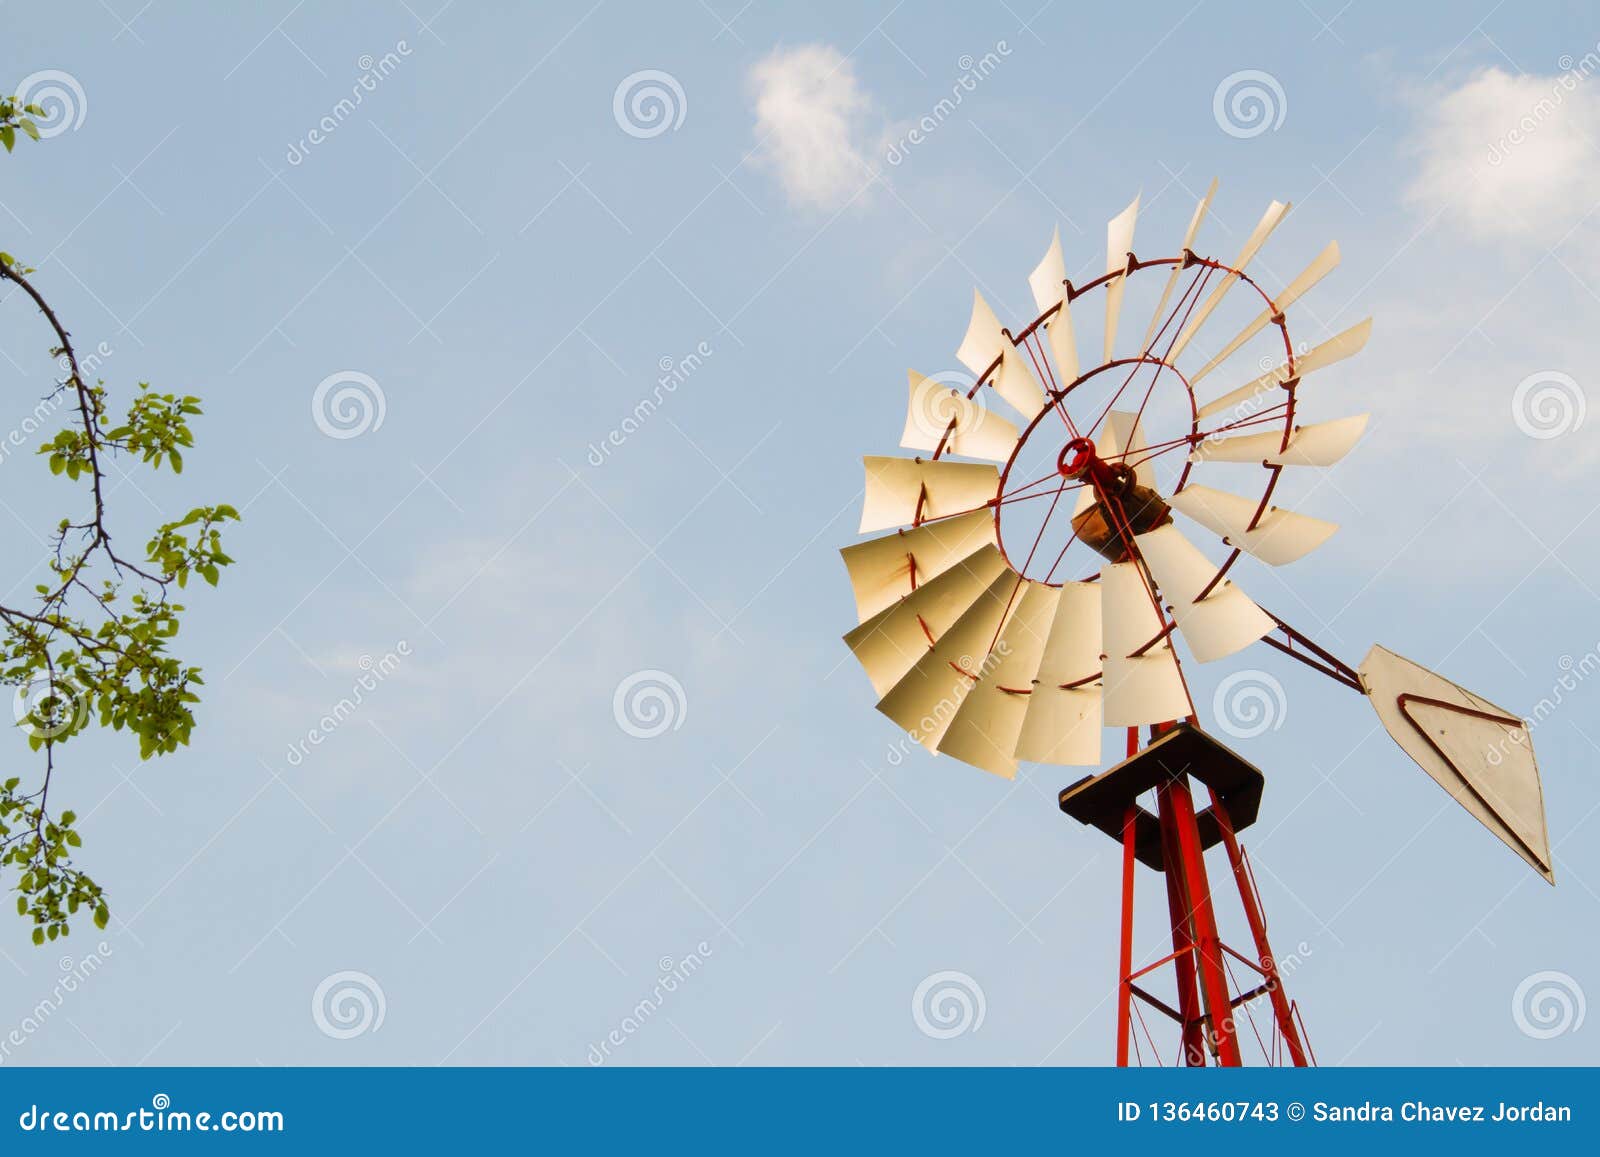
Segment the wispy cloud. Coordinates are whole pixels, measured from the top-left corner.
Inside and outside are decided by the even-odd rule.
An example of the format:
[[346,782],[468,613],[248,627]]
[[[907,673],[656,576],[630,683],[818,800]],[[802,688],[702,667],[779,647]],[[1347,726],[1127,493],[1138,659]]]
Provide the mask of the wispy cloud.
[[829,44],[813,44],[775,50],[752,67],[748,76],[755,97],[757,154],[776,174],[790,201],[799,207],[832,211],[848,203],[872,177],[874,166],[867,156],[880,118],[873,99],[861,85],[850,61]]
[[1456,87],[1427,92],[1415,141],[1421,166],[1406,191],[1412,202],[1429,213],[1442,211],[1447,221],[1480,239],[1551,244],[1561,239],[1600,199],[1600,167],[1593,162],[1600,129],[1600,80],[1576,68],[1555,76],[1512,75],[1494,67],[1477,73]]

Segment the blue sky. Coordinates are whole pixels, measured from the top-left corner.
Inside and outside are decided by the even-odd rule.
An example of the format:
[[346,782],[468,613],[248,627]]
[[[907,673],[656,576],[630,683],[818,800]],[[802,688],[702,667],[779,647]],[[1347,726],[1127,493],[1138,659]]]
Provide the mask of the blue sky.
[[[1593,489],[1600,420],[1578,420],[1591,388],[1600,199],[1596,24],[1581,6],[1296,4],[1248,13],[1227,5],[631,5],[277,4],[253,11],[117,0],[7,13],[0,82],[64,72],[62,132],[4,159],[0,230],[119,393],[145,380],[206,398],[183,478],[137,476],[116,486],[118,514],[139,528],[200,497],[244,507],[223,588],[192,598],[184,653],[207,669],[208,693],[192,748],[151,764],[109,739],[74,744],[57,789],[83,817],[84,861],[113,897],[103,968],[56,1002],[60,972],[96,947],[86,932],[47,952],[0,928],[0,1036],[53,1002],[4,1063],[582,1063],[615,1030],[606,1063],[1100,1064],[1111,1058],[1118,862],[1112,843],[1059,815],[1054,792],[1080,773],[1029,765],[1014,784],[903,747],[841,642],[855,612],[837,548],[855,540],[863,454],[895,453],[908,369],[951,372],[976,284],[1008,321],[1032,313],[1026,279],[1059,224],[1072,273],[1099,272],[1104,221],[1142,194],[1137,252],[1176,251],[1195,200],[1215,175],[1222,185],[1197,249],[1230,259],[1270,199],[1294,202],[1256,271],[1281,286],[1333,238],[1344,259],[1296,321],[1311,342],[1373,315],[1372,343],[1305,394],[1308,418],[1373,413],[1364,443],[1324,479],[1288,483],[1283,503],[1344,525],[1324,549],[1282,571],[1241,562],[1237,581],[1353,664],[1377,640],[1514,711],[1527,711],[1600,644]],[[1289,983],[1324,1063],[1594,1063],[1594,1027],[1530,1036],[1511,1010],[1524,979],[1551,970],[1594,992],[1596,688],[1580,681],[1536,732],[1559,887],[1545,886],[1408,761],[1358,697],[1260,647],[1190,672],[1200,703],[1233,672],[1268,672],[1282,688],[1274,727],[1235,746],[1269,776],[1260,824],[1247,835],[1278,950],[1301,956]],[[27,452],[0,459],[9,599],[31,589],[62,492]],[[20,429],[53,370],[39,321],[12,296],[0,310],[0,426]],[[913,997],[938,972],[961,972],[983,996],[983,1023],[948,1039],[919,1030]],[[345,972],[383,1018],[346,1037],[312,1012],[319,986]],[[644,738],[619,725],[613,699],[638,672],[666,692],[667,729]],[[1218,89],[1246,70],[1268,74],[1271,127],[1218,119]],[[1513,406],[1529,378],[1555,388],[1557,437]],[[658,122],[624,83],[646,70],[668,104]],[[328,379],[368,402],[337,414],[313,402]],[[988,54],[995,63],[947,115],[933,111]],[[890,148],[926,115],[937,127],[891,162]],[[367,675],[357,711],[321,724]],[[618,1028],[646,998],[658,1008],[636,1032]],[[1159,950],[1156,919],[1140,927],[1140,951]]]

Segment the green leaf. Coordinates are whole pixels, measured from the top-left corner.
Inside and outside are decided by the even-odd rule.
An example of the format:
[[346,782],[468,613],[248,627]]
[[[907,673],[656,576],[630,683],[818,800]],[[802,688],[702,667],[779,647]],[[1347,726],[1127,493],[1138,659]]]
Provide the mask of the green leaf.
[[103,902],[96,907],[93,917],[96,927],[103,930],[107,927],[109,920],[109,909]]

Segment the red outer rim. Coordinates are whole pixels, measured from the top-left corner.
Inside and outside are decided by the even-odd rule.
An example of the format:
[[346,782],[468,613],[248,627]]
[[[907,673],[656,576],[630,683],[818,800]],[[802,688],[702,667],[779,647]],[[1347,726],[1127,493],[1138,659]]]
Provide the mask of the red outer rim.
[[[1130,253],[1127,266],[1075,287],[1067,281],[1065,301],[1069,303],[1120,276],[1129,276],[1143,269],[1163,266],[1204,267],[1232,276],[1252,288],[1273,313],[1270,323],[1279,327],[1290,377],[1279,387],[1287,394],[1280,450],[1286,448],[1293,431],[1298,381],[1295,371],[1295,355],[1285,316],[1261,286],[1243,271],[1186,250],[1182,256],[1141,261]],[[1147,353],[1137,357],[1113,359],[1096,366],[1059,389],[1047,392],[1046,403],[1023,430],[999,477],[994,504],[996,543],[1006,564],[1017,575],[1035,583],[1012,560],[1005,547],[1001,523],[1002,499],[1011,471],[1021,450],[1042,419],[1080,385],[1111,368],[1152,364],[1176,375],[1188,396],[1191,413],[1190,444],[1199,439],[1199,408],[1192,384],[1179,368]],[[1261,463],[1268,476],[1252,522],[1252,528],[1266,512],[1283,467]],[[1016,336],[1004,331],[1017,348],[1060,311],[1057,304],[1039,315]],[[973,399],[1001,364],[998,357],[976,380],[966,396]],[[1186,461],[1172,493],[1179,493],[1186,484],[1194,464]],[[1239,553],[1236,546],[1231,557],[1221,565],[1205,592],[1217,583]],[[1059,588],[1072,579],[1042,584]],[[945,449],[942,443],[932,457],[939,460]]]

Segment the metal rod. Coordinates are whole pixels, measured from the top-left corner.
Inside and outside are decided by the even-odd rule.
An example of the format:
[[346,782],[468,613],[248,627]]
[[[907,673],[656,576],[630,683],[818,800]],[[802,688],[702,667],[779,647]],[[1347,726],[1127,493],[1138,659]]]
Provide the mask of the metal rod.
[[1264,976],[1279,1031],[1286,1043],[1295,1067],[1307,1066],[1306,1052],[1297,1030],[1268,939],[1265,922],[1229,816],[1218,793],[1208,787],[1212,812],[1216,819],[1239,892],[1259,960],[1259,968]]

